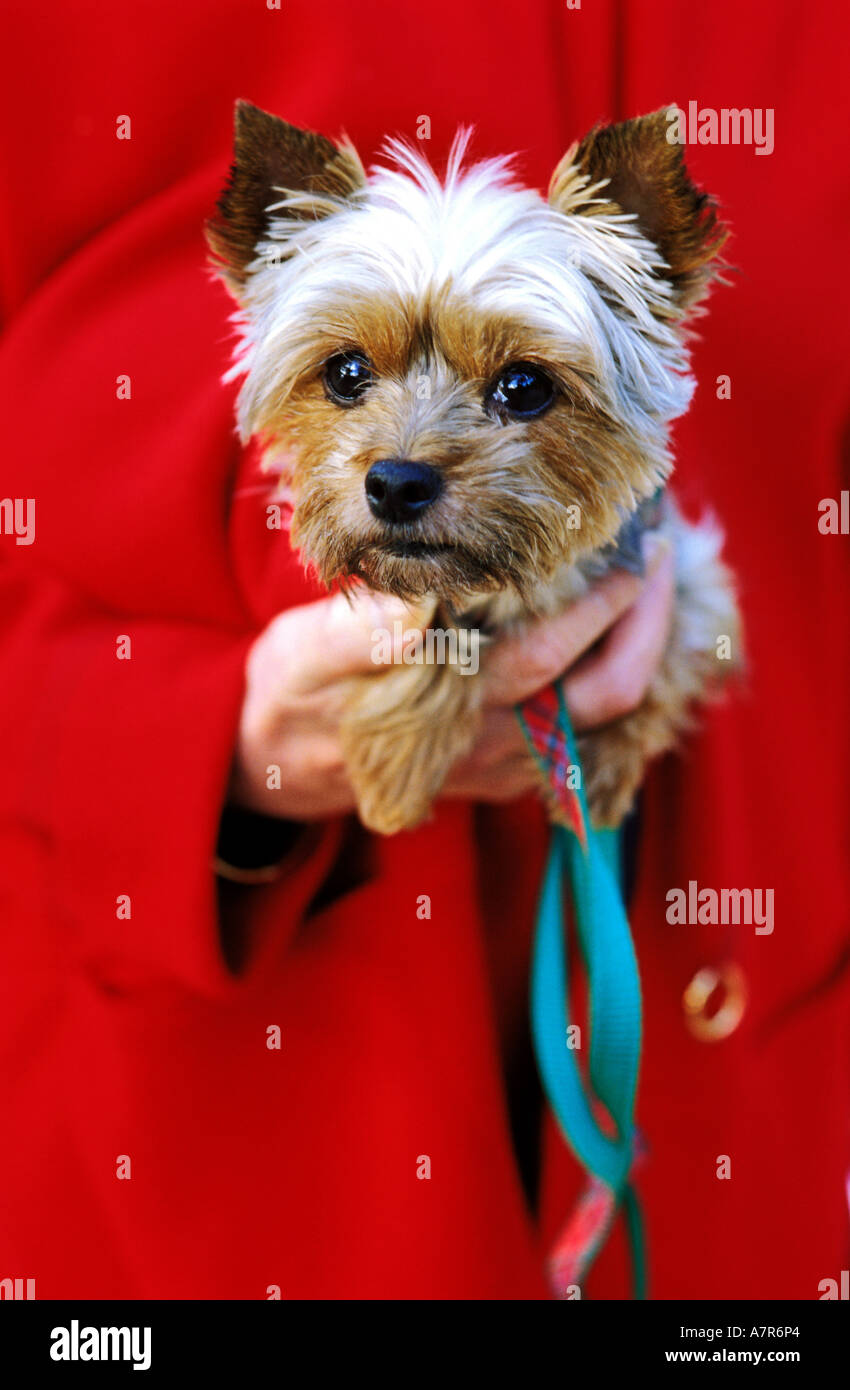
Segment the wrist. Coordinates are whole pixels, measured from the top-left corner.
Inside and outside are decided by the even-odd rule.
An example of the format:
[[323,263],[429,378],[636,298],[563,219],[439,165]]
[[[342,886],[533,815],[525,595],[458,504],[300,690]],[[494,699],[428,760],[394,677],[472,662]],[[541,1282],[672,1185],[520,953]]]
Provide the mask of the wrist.
[[274,881],[279,875],[285,861],[299,841],[306,827],[294,821],[268,815],[231,802],[225,805],[222,813],[213,864],[216,876],[232,882],[259,885]]

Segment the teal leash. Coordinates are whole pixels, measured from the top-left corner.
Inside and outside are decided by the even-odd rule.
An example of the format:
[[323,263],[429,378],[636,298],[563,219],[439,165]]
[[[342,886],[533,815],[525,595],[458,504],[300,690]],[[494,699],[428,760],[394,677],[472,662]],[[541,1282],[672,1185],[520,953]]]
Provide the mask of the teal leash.
[[[634,1114],[642,1035],[642,1013],[638,968],[620,886],[620,831],[594,831],[590,822],[575,740],[560,684],[556,688],[557,737],[545,736],[529,722],[533,701],[516,708],[520,723],[551,790],[556,770],[565,775],[564,753],[579,772],[578,785],[564,795],[578,798],[579,832],[554,822],[537,914],[531,972],[531,1025],[535,1053],[544,1091],[564,1138],[595,1184],[587,1203],[610,1216],[599,1219],[597,1232],[588,1239],[586,1218],[582,1226],[584,1246],[572,1255],[585,1274],[605,1239],[613,1213],[624,1210],[631,1254],[634,1298],[647,1298],[646,1253],[640,1205],[629,1179],[635,1156]],[[576,934],[587,974],[589,1009],[589,1087],[578,1065],[577,1050],[567,1046],[569,1015],[566,930],[563,901],[565,884],[570,888]],[[600,1103],[612,1123],[603,1128],[597,1120]],[[576,807],[567,822],[576,826]]]

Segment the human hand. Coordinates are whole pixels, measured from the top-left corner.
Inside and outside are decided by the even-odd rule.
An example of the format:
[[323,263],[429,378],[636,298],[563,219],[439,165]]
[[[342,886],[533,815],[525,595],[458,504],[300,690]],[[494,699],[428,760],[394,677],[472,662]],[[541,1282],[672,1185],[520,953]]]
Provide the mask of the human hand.
[[[392,596],[359,591],[351,603],[340,594],[284,612],[271,622],[251,648],[230,789],[232,801],[265,814],[306,822],[356,809],[341,750],[339,732],[352,676],[381,677],[373,658],[375,628],[389,629],[400,620],[405,630],[422,625],[420,615]],[[623,716],[639,706],[661,659],[669,631],[673,598],[673,560],[665,541],[652,552],[644,578],[615,570],[560,615],[530,624],[520,635],[502,638],[489,647],[480,677],[486,688],[480,734],[472,751],[451,769],[443,794],[478,801],[507,801],[537,786],[537,776],[514,712],[514,705],[567,672],[563,687],[575,729],[582,732]],[[280,767],[280,788],[267,787],[267,768]]]
[[539,774],[517,720],[514,706],[561,676],[569,715],[576,733],[591,730],[627,715],[640,706],[659,665],[669,636],[673,610],[674,578],[673,554],[669,542],[655,536],[648,547],[646,572],[642,578],[621,570],[614,570],[556,618],[536,621],[519,634],[499,641],[489,651],[481,674],[486,683],[483,721],[476,744],[469,755],[455,764],[445,784],[443,794],[482,801],[499,802],[511,800],[539,786]]

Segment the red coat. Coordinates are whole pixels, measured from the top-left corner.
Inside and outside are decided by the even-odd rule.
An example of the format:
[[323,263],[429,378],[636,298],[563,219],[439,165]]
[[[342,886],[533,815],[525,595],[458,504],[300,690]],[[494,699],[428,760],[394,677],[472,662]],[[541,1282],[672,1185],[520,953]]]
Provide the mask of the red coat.
[[[524,1076],[527,949],[545,832],[534,802],[492,812],[448,803],[424,829],[359,846],[354,879],[340,876],[341,823],[326,824],[302,841],[277,885],[243,890],[250,948],[240,974],[228,971],[219,945],[211,857],[240,703],[244,657],[254,634],[279,608],[312,594],[279,533],[268,532],[252,454],[241,454],[232,427],[232,390],[219,385],[231,342],[225,292],[205,275],[201,229],[228,166],[232,102],[240,96],[332,135],[344,126],[367,157],[385,134],[430,114],[435,161],[460,122],[476,122],[481,153],[523,149],[526,177],[541,185],[568,143],[595,122],[663,105],[775,108],[775,151],[699,146],[688,152],[695,174],[719,196],[735,229],[733,287],[716,291],[695,360],[701,388],[678,434],[680,492],[693,503],[709,497],[726,526],[749,627],[750,687],[650,778],[634,920],[648,1015],[638,1117],[652,1149],[641,1173],[655,1297],[818,1297],[818,1282],[849,1265],[844,1184],[850,1150],[847,792],[847,538],[818,533],[818,501],[839,496],[850,390],[846,156],[830,98],[846,86],[837,16],[782,0],[693,9],[670,0],[620,5],[434,0],[408,27],[390,4],[250,6],[231,0],[188,9],[160,0],[127,8],[86,0],[69,7],[14,6],[15,42],[6,47],[1,254],[3,496],[36,499],[35,543],[3,536],[2,946],[0,1016],[0,1277],[35,1277],[37,1296],[264,1297],[414,1297],[545,1298],[542,1261],[578,1189],[575,1164],[547,1125],[538,1223],[527,1213],[509,1132],[504,1075]],[[774,888],[776,929],[667,925],[666,892],[691,880],[702,886]],[[741,1025],[724,1042],[698,1042],[685,1027],[680,997],[696,969],[732,959],[745,971],[750,999]],[[622,1241],[615,1236],[586,1293],[613,1297],[625,1291]],[[305,910],[335,863],[336,898],[318,912]],[[132,659],[115,659],[119,636],[132,638]],[[116,139],[117,117],[131,117],[131,140]],[[131,1180],[116,1178],[119,1155],[131,1156]],[[430,922],[415,915],[421,893],[432,899]],[[716,1178],[719,1155],[731,1157],[731,1180]],[[127,374],[133,396],[117,400],[116,378]],[[718,375],[731,377],[731,400],[715,394]],[[283,1030],[280,1051],[266,1047],[269,1026]]]

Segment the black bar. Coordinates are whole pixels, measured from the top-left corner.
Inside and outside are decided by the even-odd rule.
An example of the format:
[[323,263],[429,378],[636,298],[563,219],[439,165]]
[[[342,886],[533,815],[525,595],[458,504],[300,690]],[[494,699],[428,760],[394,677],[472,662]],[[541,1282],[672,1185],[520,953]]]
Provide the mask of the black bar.
[[[467,1367],[480,1384],[482,1365],[493,1360],[504,1376],[513,1374],[501,1359],[507,1351],[519,1364],[520,1384],[571,1377],[571,1373],[654,1371],[671,1366],[687,1376],[695,1365],[748,1365],[754,1374],[790,1365],[810,1381],[814,1371],[841,1366],[848,1333],[848,1302],[580,1302],[511,1306],[468,1303],[264,1302],[168,1302],[28,1301],[0,1300],[0,1373],[6,1384],[29,1384],[31,1373],[58,1382],[77,1376],[111,1383],[126,1373],[139,1385],[189,1372],[188,1385],[204,1384],[203,1377],[239,1376],[235,1384],[252,1386],[261,1373],[278,1375],[282,1382],[313,1383],[337,1361],[349,1379],[390,1374],[400,1387],[420,1378],[430,1362],[442,1379],[448,1364],[463,1375]],[[115,1352],[120,1359],[83,1359],[100,1350]],[[137,1361],[145,1379],[132,1374]],[[53,1359],[51,1349],[71,1359]],[[14,1382],[7,1373],[14,1367],[19,1374]],[[117,1335],[100,1329],[127,1329]]]

